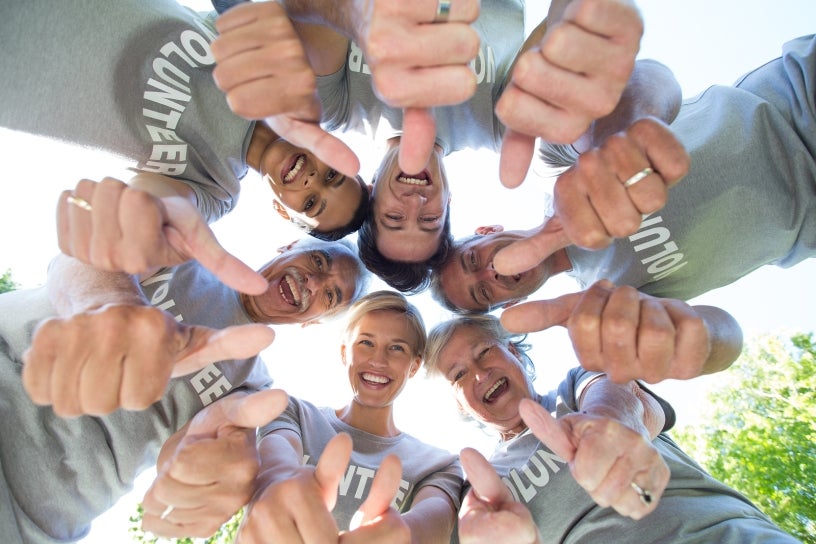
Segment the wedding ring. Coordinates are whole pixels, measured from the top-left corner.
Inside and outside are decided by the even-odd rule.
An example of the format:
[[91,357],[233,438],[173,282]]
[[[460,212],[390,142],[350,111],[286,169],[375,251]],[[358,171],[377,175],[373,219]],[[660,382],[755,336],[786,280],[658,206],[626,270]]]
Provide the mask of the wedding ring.
[[436,16],[433,21],[435,23],[443,23],[448,21],[449,19],[451,4],[451,0],[438,0],[438,3]]
[[174,509],[174,505],[167,505],[167,506],[160,516],[160,519],[164,520],[165,519],[172,513]]
[[647,167],[632,176],[627,180],[623,184],[626,189],[634,185],[653,173],[655,172],[651,167]]
[[68,195],[66,200],[70,204],[77,206],[82,209],[91,212],[92,208],[91,204],[87,201],[79,197],[72,195]]
[[634,481],[630,481],[630,485],[634,491],[638,494],[641,501],[644,505],[650,505],[652,501],[652,497],[651,493],[647,490],[645,490],[638,485]]

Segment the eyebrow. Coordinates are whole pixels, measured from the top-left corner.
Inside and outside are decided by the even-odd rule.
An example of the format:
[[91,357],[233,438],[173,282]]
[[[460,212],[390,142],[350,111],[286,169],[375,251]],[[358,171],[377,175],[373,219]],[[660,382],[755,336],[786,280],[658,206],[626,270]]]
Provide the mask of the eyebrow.
[[[334,286],[334,292],[335,296],[334,303],[332,307],[337,307],[343,303],[343,295],[342,291],[339,286]],[[327,271],[331,270],[334,262],[332,257],[328,251],[324,250],[317,250],[324,258],[326,262],[327,266]]]
[[322,199],[319,207],[317,211],[314,215],[310,216],[313,218],[316,218],[322,214],[325,210],[327,206],[327,202],[326,199]]

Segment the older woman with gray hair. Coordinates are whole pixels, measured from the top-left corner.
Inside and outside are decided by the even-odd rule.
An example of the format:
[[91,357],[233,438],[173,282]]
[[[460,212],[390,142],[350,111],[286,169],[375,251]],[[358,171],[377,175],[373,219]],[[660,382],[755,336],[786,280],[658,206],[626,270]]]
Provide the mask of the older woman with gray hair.
[[459,514],[459,537],[462,542],[495,542],[498,534],[503,542],[631,542],[635,537],[642,542],[793,542],[797,541],[777,527],[744,496],[709,476],[664,433],[674,422],[673,408],[634,381],[618,385],[597,374],[578,368],[571,371],[557,389],[541,396],[533,388],[533,368],[523,336],[513,335],[504,330],[496,316],[466,316],[439,324],[429,334],[425,366],[428,374],[449,380],[459,407],[472,418],[499,433],[500,440],[488,463],[476,450],[464,449],[461,456],[470,486]]

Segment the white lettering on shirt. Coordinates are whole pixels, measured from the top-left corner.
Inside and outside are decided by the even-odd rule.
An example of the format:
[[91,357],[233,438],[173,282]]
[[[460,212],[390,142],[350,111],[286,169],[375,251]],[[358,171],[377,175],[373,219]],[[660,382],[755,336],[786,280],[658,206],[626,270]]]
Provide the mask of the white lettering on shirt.
[[676,243],[670,239],[672,235],[667,227],[658,225],[663,222],[662,216],[646,217],[636,233],[628,237],[634,244],[633,249],[651,277],[649,281],[656,281],[666,277],[688,264]]
[[148,160],[138,166],[144,170],[171,176],[177,176],[183,174],[187,166],[188,144],[176,134],[175,130],[192,97],[189,70],[211,66],[216,62],[210,47],[210,41],[216,36],[199,21],[195,23],[200,32],[190,29],[182,31],[177,40],[166,43],[159,48],[159,54],[151,63],[152,73],[145,85],[143,115],[145,119],[145,126],[153,144]]

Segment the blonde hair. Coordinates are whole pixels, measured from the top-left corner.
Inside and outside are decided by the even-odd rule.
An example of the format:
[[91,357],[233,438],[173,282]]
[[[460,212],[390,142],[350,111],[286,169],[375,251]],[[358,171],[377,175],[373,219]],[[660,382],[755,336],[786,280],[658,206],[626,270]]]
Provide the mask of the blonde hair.
[[402,314],[407,321],[414,338],[410,342],[409,346],[412,350],[414,356],[423,357],[426,345],[426,329],[419,310],[401,294],[395,291],[381,290],[367,294],[355,302],[348,310],[343,338],[344,343],[350,341],[351,334],[365,315],[377,311],[390,311]]

